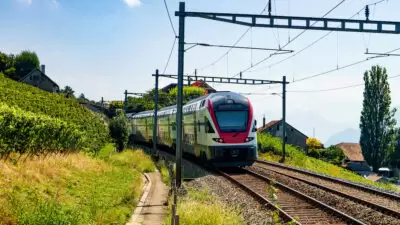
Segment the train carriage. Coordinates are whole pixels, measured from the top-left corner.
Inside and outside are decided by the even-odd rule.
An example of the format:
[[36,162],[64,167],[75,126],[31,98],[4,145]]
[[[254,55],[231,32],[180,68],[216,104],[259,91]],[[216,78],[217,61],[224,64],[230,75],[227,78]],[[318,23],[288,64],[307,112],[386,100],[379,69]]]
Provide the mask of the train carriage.
[[[192,100],[183,106],[183,142],[182,147],[184,153],[189,154],[220,167],[227,166],[248,166],[252,165],[257,156],[256,120],[254,119],[252,106],[249,100],[243,96],[239,94],[231,92],[217,92]],[[176,146],[176,106],[171,106],[159,110],[157,123],[158,127],[157,133],[158,135],[157,145],[169,147],[174,150]],[[130,132],[131,138],[134,142],[151,143],[153,136],[153,121],[154,111],[144,111],[136,114],[130,117]]]

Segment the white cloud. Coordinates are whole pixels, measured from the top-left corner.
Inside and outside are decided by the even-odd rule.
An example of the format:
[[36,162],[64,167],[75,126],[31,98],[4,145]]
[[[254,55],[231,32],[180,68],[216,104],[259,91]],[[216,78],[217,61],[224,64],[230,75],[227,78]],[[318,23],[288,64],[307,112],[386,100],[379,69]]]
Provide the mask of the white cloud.
[[32,0],[16,0],[20,3],[30,5],[32,4]]
[[141,4],[141,0],[123,0],[128,6],[132,8],[135,7],[140,6]]

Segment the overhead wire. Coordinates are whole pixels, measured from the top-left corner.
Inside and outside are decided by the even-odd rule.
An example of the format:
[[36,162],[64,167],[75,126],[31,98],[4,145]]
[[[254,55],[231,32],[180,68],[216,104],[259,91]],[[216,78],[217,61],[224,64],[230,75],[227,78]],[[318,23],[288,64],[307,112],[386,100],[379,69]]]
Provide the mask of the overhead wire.
[[[388,57],[386,56],[375,56],[373,57],[372,57],[361,60],[348,64],[344,66],[338,67],[334,69],[329,70],[324,72],[319,73],[309,76],[307,76],[297,80],[294,80],[292,83],[300,82],[306,80],[321,76],[337,71],[350,67],[363,63],[372,59],[384,57]],[[400,48],[396,48],[396,49],[391,50],[384,53],[384,54],[388,54],[398,50],[400,50]]]
[[167,60],[166,64],[164,68],[164,72],[162,73],[165,73],[171,59],[172,55],[174,49],[176,44],[177,38],[178,37],[172,21],[172,20],[167,3],[166,4],[166,0],[163,0],[164,4],[169,20],[172,30],[174,34],[174,41],[172,47],[170,51],[169,56]]
[[[255,70],[249,71],[250,72],[255,72],[260,71],[267,68],[271,68],[284,62],[298,55],[311,47],[327,37],[333,33],[335,31],[329,31],[329,32],[323,35],[319,38],[314,41],[305,47],[289,56],[277,62],[273,63],[269,65]],[[350,17],[348,18],[351,19],[358,15],[364,10],[366,6],[363,7],[363,8],[358,11],[353,15]],[[381,0],[376,2],[368,4],[366,5],[374,5],[379,4],[385,1],[389,1],[387,0]],[[305,29],[304,31],[306,31]],[[301,32],[300,34],[302,34]]]
[[166,2],[166,0],[164,0],[164,3],[165,7],[169,20],[171,27],[175,36],[175,38],[178,36],[174,27],[171,17],[168,6]]
[[[326,89],[314,90],[289,90],[286,92],[299,93],[314,93],[323,92],[334,91],[339,90],[352,88],[362,86],[364,85],[364,83],[361,83],[357,84],[351,85],[339,87]],[[400,77],[400,75],[398,75],[394,76],[388,77],[388,79],[392,79]]]
[[[214,65],[223,59],[233,48],[231,48],[229,49],[217,59],[210,63],[205,66],[202,67],[197,70],[204,70]],[[249,26],[242,35],[236,40],[232,46],[236,46],[245,36],[251,29],[253,27]],[[262,14],[266,11],[268,7],[268,2],[266,5],[259,14],[261,15]]]
[[174,37],[174,41],[171,49],[170,52],[168,59],[164,68],[163,74],[165,74],[166,71],[168,67],[172,54],[176,44],[177,39],[175,38]]
[[[273,53],[268,56],[260,60],[254,64],[241,71],[233,76],[234,77],[238,76],[241,73],[246,72],[255,67],[263,63],[274,56],[275,54]],[[297,39],[307,31],[307,29],[305,29],[297,35],[292,39],[290,40],[284,45],[283,44],[282,48],[288,47],[287,46]],[[326,17],[328,15],[333,11],[336,9],[346,1],[347,0],[342,0],[332,8],[322,16],[322,18]],[[316,21],[309,26],[312,26],[314,25],[318,22]]]

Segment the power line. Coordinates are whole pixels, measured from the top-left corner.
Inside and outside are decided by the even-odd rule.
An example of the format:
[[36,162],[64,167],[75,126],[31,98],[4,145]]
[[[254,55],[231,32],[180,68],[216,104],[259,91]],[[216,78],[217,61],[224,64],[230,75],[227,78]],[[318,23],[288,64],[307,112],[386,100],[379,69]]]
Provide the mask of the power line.
[[[214,65],[220,61],[222,60],[222,58],[226,56],[232,49],[233,48],[230,48],[216,60],[205,66],[198,69],[199,70],[203,70],[208,68]],[[242,35],[236,40],[232,46],[236,46],[244,37],[251,29],[253,27],[248,27]],[[268,7],[268,2],[266,5],[260,13],[260,15],[264,13]]]
[[[326,89],[316,90],[291,90],[293,91],[288,90],[287,92],[298,93],[311,93],[326,92],[339,90],[352,88],[362,86],[364,85],[364,83],[361,83],[357,84],[351,85],[339,87]],[[388,77],[388,79],[392,79],[400,77],[400,75],[398,75],[394,76]]]
[[166,9],[170,24],[172,28],[173,32],[175,36],[176,38],[177,36],[177,34],[173,25],[173,24],[170,13],[168,7],[167,2],[166,4],[166,0],[164,0],[164,4]]
[[[253,70],[249,72],[254,72],[258,71],[275,66],[284,62],[294,57],[311,47],[319,42],[328,36],[333,33],[333,31],[329,31],[329,32],[325,34],[316,40],[299,51],[295,51],[297,52],[277,62],[271,64],[267,66],[254,70]],[[361,12],[366,8],[366,6],[360,9],[360,10],[350,17],[348,18],[351,19],[353,18]],[[375,5],[389,0],[381,0],[370,4],[367,5]],[[307,30],[304,30],[300,35],[304,33]],[[340,4],[344,2],[340,2],[337,6],[336,9],[339,5]],[[313,26],[315,24],[314,22]],[[331,11],[333,11],[332,9]]]
[[[324,75],[337,71],[350,67],[363,63],[371,59],[379,58],[382,57],[386,57],[384,56],[373,56],[375,57],[370,57],[363,60],[360,60],[353,63],[348,64],[344,66],[338,67],[334,69],[333,69],[323,72],[309,76],[293,81],[292,83],[300,82],[306,80],[314,78],[320,76]],[[386,54],[391,53],[395,51],[400,50],[400,48],[396,48],[396,49],[383,53]]]
[[[261,64],[269,59],[275,55],[274,53],[273,53],[268,56],[255,63],[238,73],[233,76],[234,77],[238,76],[241,73],[246,72],[255,67]],[[292,39],[287,42],[282,48],[284,48],[288,46],[290,44],[297,39],[307,31],[307,29],[305,29],[297,35]],[[326,17],[329,14],[334,10],[337,8],[347,0],[342,0],[332,8],[322,16],[322,18]],[[309,26],[312,26],[314,25],[318,22],[316,21]]]
[[174,38],[174,40],[170,53],[164,69],[163,73],[164,75],[169,64],[173,51],[174,50],[177,39],[178,38]]

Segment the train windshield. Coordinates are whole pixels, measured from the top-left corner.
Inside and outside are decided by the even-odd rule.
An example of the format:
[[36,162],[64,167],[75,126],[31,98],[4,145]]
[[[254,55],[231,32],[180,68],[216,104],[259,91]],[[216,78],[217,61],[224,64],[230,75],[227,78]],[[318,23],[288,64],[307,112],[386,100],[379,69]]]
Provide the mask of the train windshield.
[[248,111],[217,111],[216,114],[217,121],[221,132],[242,132],[246,131],[247,127],[248,119]]

